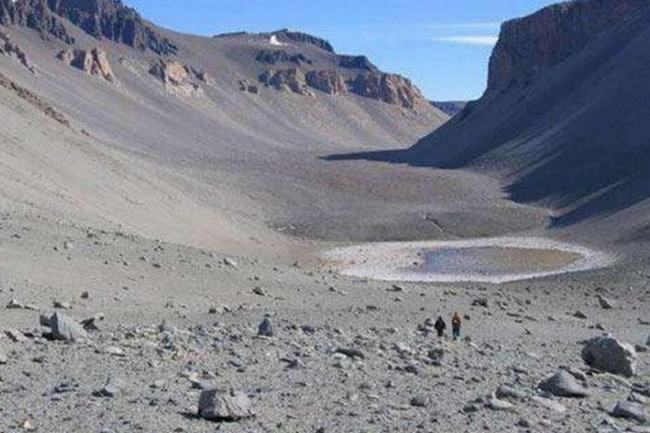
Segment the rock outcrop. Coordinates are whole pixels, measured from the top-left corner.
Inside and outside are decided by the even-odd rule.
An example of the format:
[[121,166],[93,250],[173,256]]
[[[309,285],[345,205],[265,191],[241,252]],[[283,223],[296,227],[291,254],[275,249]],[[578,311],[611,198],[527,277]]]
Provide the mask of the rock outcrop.
[[32,63],[25,52],[15,43],[13,42],[7,34],[0,32],[0,55],[5,55],[10,56],[15,58],[26,68],[32,73],[36,73],[36,70]]
[[200,82],[206,83],[208,75],[204,72],[198,72],[178,61],[166,61],[161,59],[150,68],[149,73],[161,81],[167,91],[176,95],[185,97],[196,96],[202,94],[202,88]]
[[603,30],[622,24],[637,11],[648,7],[647,0],[593,0],[591,1],[573,1],[550,6],[526,17],[506,22],[502,27],[500,37],[490,60],[488,92],[501,90],[513,86],[525,86],[545,71],[579,52]]
[[379,72],[379,69],[365,56],[360,56],[338,55],[338,63],[339,67],[347,69],[351,69],[364,70],[370,72]]
[[109,61],[106,52],[98,48],[95,48],[90,51],[83,50],[71,49],[61,51],[57,56],[58,59],[71,66],[81,70],[91,75],[102,78],[107,81],[114,83],[116,79]]
[[407,79],[398,75],[371,73],[369,74],[359,74],[351,84],[351,91],[359,95],[370,98],[375,99],[391,104],[400,105],[406,108],[413,109],[419,105],[428,103],[418,89]]
[[343,76],[335,71],[311,71],[306,74],[306,80],[308,85],[313,88],[331,95],[344,94],[348,94],[348,88]]
[[18,2],[10,0],[0,0],[0,24],[25,26],[37,31],[44,37],[52,36],[70,44],[75,42],[74,38],[70,35],[64,24],[64,19],[69,21],[90,35],[98,39],[106,39],[142,50],[148,49],[158,54],[174,54],[178,48],[167,38],[161,35],[142,19],[140,15],[133,9],[125,6],[121,0],[22,0]]
[[330,43],[325,40],[305,33],[289,31],[288,29],[284,29],[272,33],[271,36],[275,36],[279,42],[293,42],[307,44],[312,45],[316,47],[331,53],[334,53],[334,49]]
[[313,94],[308,88],[305,74],[301,69],[295,68],[274,71],[265,71],[259,78],[262,83],[267,86],[272,87],[280,91],[289,92],[301,95],[309,96]]
[[280,63],[292,63],[297,65],[308,64],[312,64],[312,61],[310,60],[304,55],[300,53],[294,54],[290,54],[284,50],[263,50],[258,53],[256,60],[262,63],[273,65]]
[[339,71],[331,70],[312,70],[305,72],[300,68],[291,68],[277,71],[270,70],[263,73],[259,78],[262,83],[278,90],[290,92],[302,95],[313,95],[309,88],[324,92],[331,95],[346,94],[350,93],[410,109],[414,109],[423,104],[429,104],[421,93],[408,79],[397,75],[378,73],[360,73],[352,78],[348,78]]

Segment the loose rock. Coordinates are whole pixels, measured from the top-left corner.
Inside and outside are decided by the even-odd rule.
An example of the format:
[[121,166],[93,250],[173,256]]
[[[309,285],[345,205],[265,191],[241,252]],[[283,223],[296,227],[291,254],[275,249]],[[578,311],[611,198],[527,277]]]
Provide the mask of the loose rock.
[[638,403],[628,402],[618,402],[611,414],[613,417],[634,420],[644,425],[648,420],[648,416],[644,406]]
[[541,390],[560,397],[574,397],[578,398],[587,397],[589,394],[587,390],[574,379],[574,377],[562,369],[550,377],[541,382],[537,387]]
[[637,354],[633,346],[622,342],[610,336],[606,337],[597,337],[587,342],[582,352],[582,358],[589,366],[597,370],[627,377],[633,377],[636,373]]
[[201,418],[212,421],[221,422],[234,422],[253,417],[255,415],[252,409],[252,405],[250,399],[243,393],[232,390],[228,393],[226,393],[214,389],[201,391],[199,402],[198,414]]

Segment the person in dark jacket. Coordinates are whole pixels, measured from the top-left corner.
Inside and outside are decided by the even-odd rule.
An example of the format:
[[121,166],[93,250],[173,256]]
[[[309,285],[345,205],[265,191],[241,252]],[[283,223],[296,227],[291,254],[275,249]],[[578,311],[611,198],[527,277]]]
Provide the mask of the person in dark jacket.
[[445,322],[442,317],[439,317],[436,322],[435,321],[434,327],[436,330],[439,338],[443,337],[444,333],[445,329],[446,331],[447,326]]

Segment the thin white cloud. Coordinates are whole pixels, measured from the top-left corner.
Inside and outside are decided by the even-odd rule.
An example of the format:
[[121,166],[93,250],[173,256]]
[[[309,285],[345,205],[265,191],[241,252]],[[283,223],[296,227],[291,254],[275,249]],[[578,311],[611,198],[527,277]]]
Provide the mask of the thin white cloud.
[[466,45],[483,46],[494,46],[498,40],[498,36],[486,35],[475,35],[473,36],[448,36],[436,37],[432,39],[434,42],[443,43],[449,43]]
[[466,23],[441,23],[426,25],[427,29],[432,30],[449,30],[464,31],[487,30],[498,30],[502,24],[499,22],[468,22]]

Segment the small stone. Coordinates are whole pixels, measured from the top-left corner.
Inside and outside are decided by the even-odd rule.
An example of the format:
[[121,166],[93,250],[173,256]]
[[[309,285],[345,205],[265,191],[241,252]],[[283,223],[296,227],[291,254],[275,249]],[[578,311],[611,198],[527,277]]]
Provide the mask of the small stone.
[[272,338],[274,335],[274,330],[273,325],[269,316],[267,315],[260,324],[258,328],[258,336]]
[[107,381],[103,388],[94,392],[93,395],[99,397],[113,398],[119,395],[122,391],[124,387],[124,383],[121,379],[110,377]]
[[364,359],[366,358],[365,354],[360,350],[352,348],[339,348],[335,351],[348,357],[349,358],[356,359],[354,358]]
[[484,308],[489,308],[489,302],[487,298],[477,298],[472,302],[472,306],[476,306]]
[[644,425],[648,420],[648,416],[644,406],[638,403],[628,402],[618,402],[610,415],[616,418],[621,418],[633,420],[638,422]]
[[223,262],[224,265],[235,268],[238,266],[238,263],[234,260],[230,258],[224,258],[222,262]]
[[608,310],[616,308],[615,307],[615,302],[601,295],[598,295],[597,298],[601,308]]
[[256,287],[253,289],[253,293],[258,296],[264,297],[268,296],[265,290],[260,287]]
[[587,319],[587,315],[581,311],[577,311],[572,315],[576,318],[581,319]]
[[36,431],[37,429],[34,425],[30,420],[25,420],[22,425],[22,429],[26,431]]
[[526,393],[507,385],[502,385],[496,390],[495,396],[500,399],[511,400],[517,400],[521,401],[526,399]]
[[62,301],[55,301],[57,300],[53,301],[53,308],[57,309],[61,309],[68,310],[72,308],[70,303]]
[[81,299],[85,299],[86,300],[90,298],[90,293],[88,291],[84,291],[81,295]]
[[412,398],[411,397],[410,404],[412,407],[425,408],[427,405],[427,401],[425,397],[421,396],[416,396]]
[[27,338],[23,333],[17,330],[6,330],[5,333],[7,336],[12,342],[19,343],[26,342]]
[[516,410],[513,404],[507,401],[498,399],[494,394],[488,402],[487,406],[492,410],[497,411],[505,411],[512,412]]
[[213,389],[202,391],[199,399],[198,414],[201,418],[212,421],[219,422],[234,422],[249,418],[256,416],[252,409],[252,403],[246,394],[232,390],[226,393]]
[[4,365],[8,363],[9,360],[7,355],[0,349],[0,365]]

